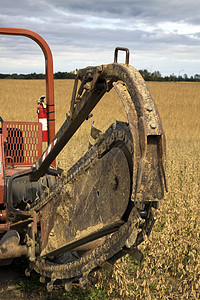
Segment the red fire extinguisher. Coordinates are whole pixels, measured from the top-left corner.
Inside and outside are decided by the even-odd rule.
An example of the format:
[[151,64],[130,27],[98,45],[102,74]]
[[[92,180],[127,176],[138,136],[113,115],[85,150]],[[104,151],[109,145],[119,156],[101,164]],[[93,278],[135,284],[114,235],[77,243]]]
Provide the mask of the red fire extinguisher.
[[38,120],[42,125],[42,142],[48,142],[48,135],[47,118],[47,108],[45,103],[44,102],[45,96],[43,96],[37,101],[38,105],[37,111],[38,115]]

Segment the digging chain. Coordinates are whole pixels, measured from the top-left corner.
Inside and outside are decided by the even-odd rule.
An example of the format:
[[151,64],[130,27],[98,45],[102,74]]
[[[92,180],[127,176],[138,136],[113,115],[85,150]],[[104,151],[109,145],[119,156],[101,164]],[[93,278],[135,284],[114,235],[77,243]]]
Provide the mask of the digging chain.
[[[119,229],[119,230],[107,236],[105,242],[101,245],[97,247],[89,253],[75,261],[69,262],[65,264],[56,264],[47,260],[46,258],[37,257],[35,261],[30,262],[30,270],[34,269],[36,272],[40,273],[42,281],[45,277],[51,278],[51,281],[47,285],[47,290],[51,290],[56,279],[62,279],[68,282],[72,282],[76,279],[79,279],[79,284],[83,287],[87,284],[88,276],[92,270],[99,268],[107,261],[115,261],[115,257],[124,255],[127,253],[131,253],[135,250],[137,250],[137,246],[145,239],[145,235],[149,235],[155,219],[150,208],[149,216],[145,221],[141,219],[139,211],[134,205],[128,219]],[[129,128],[125,123],[120,122],[116,122],[116,125],[112,124],[105,133],[100,135],[96,142],[87,152],[67,173],[66,182],[63,184],[72,182],[83,172],[114,147],[118,145],[118,143],[123,143],[127,148],[130,154],[133,156],[133,143]],[[41,198],[36,201],[31,209],[35,211],[38,211],[45,205],[53,199],[53,194],[55,197],[55,192],[59,192],[59,189],[52,188],[48,196],[44,193]],[[141,220],[143,222],[141,228]]]

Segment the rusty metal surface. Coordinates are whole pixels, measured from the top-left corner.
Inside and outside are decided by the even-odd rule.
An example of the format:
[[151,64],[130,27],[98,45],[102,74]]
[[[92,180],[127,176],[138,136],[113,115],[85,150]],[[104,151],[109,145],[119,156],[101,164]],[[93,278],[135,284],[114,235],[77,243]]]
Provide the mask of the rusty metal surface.
[[129,65],[129,60],[130,52],[128,48],[121,47],[117,47],[115,48],[114,57],[114,63],[117,63],[118,61],[118,52],[121,51],[125,51],[126,53],[126,65]]

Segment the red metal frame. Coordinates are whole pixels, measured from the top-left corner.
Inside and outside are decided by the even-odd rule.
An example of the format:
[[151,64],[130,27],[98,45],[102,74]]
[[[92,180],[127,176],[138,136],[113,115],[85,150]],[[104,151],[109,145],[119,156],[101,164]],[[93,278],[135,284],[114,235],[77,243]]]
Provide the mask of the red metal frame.
[[0,204],[3,204],[4,202],[4,194],[5,182],[4,165],[4,154],[3,141],[3,137],[0,133]]
[[38,122],[6,122],[8,121],[2,123],[2,131],[0,134],[0,234],[4,232],[9,230],[9,226],[7,209],[6,190],[6,177],[11,176],[16,173],[30,167],[36,160],[38,160],[42,153],[42,124]]
[[7,122],[3,122],[3,126],[2,131],[3,137],[6,142],[4,144],[5,166],[13,166],[13,167],[22,165],[27,166],[32,166],[35,161],[39,159],[42,154],[42,124],[38,122],[11,122],[5,121]]
[[[20,171],[20,168],[31,166],[35,160],[41,156],[42,148],[41,143],[42,145],[41,125],[40,123],[26,122],[26,126],[22,125],[22,122],[4,122],[2,128],[3,133],[0,133],[0,234],[10,229],[9,228],[7,209],[7,205],[5,197],[5,188],[6,184],[5,180],[6,176],[10,176]],[[19,28],[0,27],[0,34],[6,35],[23,36],[30,38],[38,44],[42,50],[45,58],[46,86],[47,112],[48,136],[48,145],[52,141],[55,135],[55,122],[54,99],[53,61],[52,54],[47,42],[38,34],[30,30]],[[12,144],[11,148],[7,149],[5,145]],[[9,130],[7,130],[7,126],[11,126]],[[55,159],[52,164],[55,166]],[[13,135],[10,139],[9,135]],[[35,126],[34,128],[30,126]]]
[[8,217],[7,210],[7,206],[5,202],[5,177],[4,158],[4,139],[2,134],[0,134],[0,234],[4,232],[9,230]]
[[53,61],[52,54],[50,48],[45,40],[38,34],[33,31],[21,28],[0,27],[0,34],[9,35],[24,36],[29,38],[33,40],[39,45],[43,52],[45,59],[46,81],[46,93],[47,105],[48,113],[47,117],[48,127],[48,143],[50,143],[53,139],[55,135],[55,121],[54,100],[54,91],[53,70]]

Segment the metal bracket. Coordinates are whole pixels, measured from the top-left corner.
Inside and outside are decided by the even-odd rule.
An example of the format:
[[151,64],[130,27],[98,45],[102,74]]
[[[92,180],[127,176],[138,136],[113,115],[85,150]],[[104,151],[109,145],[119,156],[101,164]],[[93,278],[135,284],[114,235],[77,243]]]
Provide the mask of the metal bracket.
[[129,65],[129,62],[130,52],[128,48],[121,47],[117,47],[115,48],[114,57],[114,63],[117,63],[118,61],[117,62],[118,58],[118,53],[119,49],[121,51],[125,51],[126,53],[126,59],[125,61],[126,65]]

